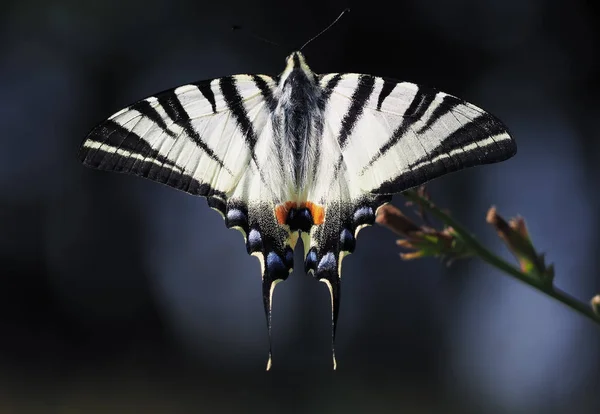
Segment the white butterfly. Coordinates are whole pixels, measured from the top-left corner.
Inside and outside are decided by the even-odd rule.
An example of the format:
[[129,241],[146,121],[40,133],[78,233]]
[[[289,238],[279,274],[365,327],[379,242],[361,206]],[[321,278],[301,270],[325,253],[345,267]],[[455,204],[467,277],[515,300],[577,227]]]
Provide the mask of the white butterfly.
[[[516,146],[502,122],[481,109],[450,95],[410,83],[360,74],[334,74],[318,75],[310,70],[301,52],[293,52],[287,59],[285,70],[276,78],[263,75],[236,75],[182,86],[142,100],[118,112],[92,130],[83,144],[81,158],[85,165],[100,169],[136,174],[196,195],[207,197],[209,206],[224,215],[226,227],[238,229],[244,236],[248,253],[257,256],[261,264],[264,303],[270,337],[272,293],[276,283],[287,278],[293,267],[293,251],[299,236],[303,239],[306,270],[329,287],[332,306],[332,350],[339,305],[341,265],[344,256],[354,251],[358,232],[364,226],[373,224],[377,209],[395,194],[447,173],[473,166],[506,160],[516,153]],[[267,370],[272,366],[270,349]]]

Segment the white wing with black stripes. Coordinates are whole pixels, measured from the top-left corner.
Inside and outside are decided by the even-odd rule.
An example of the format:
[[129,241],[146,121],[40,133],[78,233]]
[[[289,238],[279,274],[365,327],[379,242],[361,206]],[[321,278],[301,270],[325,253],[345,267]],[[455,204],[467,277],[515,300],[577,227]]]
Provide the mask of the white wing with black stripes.
[[[276,78],[260,75],[239,75],[191,84],[158,94],[118,112],[93,130],[82,145],[81,158],[85,165],[100,169],[136,174],[193,194],[207,197],[209,205],[224,215],[226,226],[239,230],[244,236],[248,253],[257,256],[261,264],[264,303],[270,338],[271,324],[271,300],[275,285],[288,277],[293,267],[293,250],[299,237],[303,238],[305,251],[305,270],[327,284],[331,294],[332,314],[332,350],[339,307],[341,264],[343,257],[355,249],[357,233],[365,226],[373,224],[377,209],[395,194],[447,173],[467,167],[501,161],[515,155],[516,147],[502,123],[486,112],[453,96],[409,83],[358,74],[331,74],[319,76],[311,71],[299,51],[288,56],[285,70]],[[271,350],[267,370],[271,365]]]
[[337,138],[342,151],[336,162],[335,174],[343,166],[357,193],[394,194],[423,183],[444,174],[469,167],[503,160],[513,155],[516,148],[506,128],[497,118],[477,107],[451,95],[411,83],[359,74],[331,74],[322,76],[321,85],[325,87],[331,82],[335,82],[326,118],[332,124],[332,130],[339,130]]
[[239,75],[184,86],[158,94],[136,103],[116,113],[92,130],[83,144],[80,156],[85,165],[99,169],[136,174],[171,186],[195,195],[207,196],[224,202],[232,195],[248,168],[258,170],[254,148],[258,140],[256,130],[263,131],[269,117],[264,91],[270,91],[275,84],[270,77]]

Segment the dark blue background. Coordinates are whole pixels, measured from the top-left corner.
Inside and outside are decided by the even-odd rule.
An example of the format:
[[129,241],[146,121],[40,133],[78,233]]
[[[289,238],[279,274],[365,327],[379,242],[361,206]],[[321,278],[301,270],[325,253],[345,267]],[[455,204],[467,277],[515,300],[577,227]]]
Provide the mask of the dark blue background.
[[[238,73],[276,74],[283,70],[285,56],[329,23],[348,4],[340,1],[254,2],[137,0],[96,2],[23,0],[3,2],[0,17],[0,348],[0,412],[199,412],[210,411],[317,412],[597,413],[600,409],[600,328],[561,305],[476,260],[457,263],[449,269],[433,259],[402,263],[391,232],[378,226],[362,231],[356,253],[344,261],[343,296],[337,340],[338,372],[331,373],[329,341],[330,304],[327,289],[302,273],[301,266],[274,292],[274,368],[264,374],[267,346],[258,261],[246,255],[241,234],[226,229],[218,215],[207,207],[205,201],[139,178],[84,169],[77,159],[77,150],[91,127],[121,107],[161,90],[198,80]],[[343,71],[369,73],[430,85],[473,102],[505,120],[520,147],[516,157],[504,163],[468,170],[438,180],[429,187],[433,197],[503,256],[511,258],[484,219],[488,207],[494,203],[505,216],[524,215],[537,247],[556,265],[556,284],[586,302],[600,290],[599,177],[599,31],[597,11],[585,1],[496,0],[414,1],[397,2],[356,2],[337,26],[304,50],[308,63],[316,73]],[[236,23],[286,46],[278,48],[229,30]]]

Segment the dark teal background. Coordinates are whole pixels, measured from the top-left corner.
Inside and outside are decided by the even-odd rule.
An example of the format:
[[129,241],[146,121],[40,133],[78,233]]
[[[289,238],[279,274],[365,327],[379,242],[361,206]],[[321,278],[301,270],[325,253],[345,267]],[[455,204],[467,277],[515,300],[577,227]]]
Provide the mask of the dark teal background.
[[[600,413],[600,329],[591,322],[477,260],[458,262],[448,269],[435,259],[401,262],[392,232],[377,226],[360,232],[356,253],[345,259],[337,342],[338,372],[330,372],[330,307],[327,289],[302,273],[302,265],[275,291],[273,325],[274,371],[263,373],[268,349],[258,262],[247,255],[240,233],[226,229],[219,215],[208,208],[205,201],[146,180],[85,169],[76,156],[86,133],[98,122],[136,100],[188,82],[238,73],[278,74],[284,68],[285,56],[328,24],[348,5],[353,9],[334,28],[303,50],[314,72],[362,72],[429,85],[472,102],[494,113],[507,124],[518,144],[518,156],[506,162],[464,171],[437,180],[429,187],[433,197],[504,257],[511,258],[484,219],[491,204],[504,216],[524,215],[536,245],[556,267],[556,284],[586,302],[600,290],[600,192],[599,32],[598,8],[585,1],[485,0],[369,2],[311,1],[280,2],[128,0],[82,1],[3,1],[0,22],[0,413],[179,413],[196,412],[541,413]],[[285,45],[279,48],[253,39],[245,29]],[[245,28],[232,33],[234,23]]]

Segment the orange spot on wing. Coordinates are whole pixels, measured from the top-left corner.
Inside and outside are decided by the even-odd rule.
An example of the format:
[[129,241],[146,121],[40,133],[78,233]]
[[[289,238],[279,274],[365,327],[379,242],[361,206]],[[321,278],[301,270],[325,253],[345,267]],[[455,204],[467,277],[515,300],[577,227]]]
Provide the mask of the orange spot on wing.
[[282,225],[285,225],[287,220],[288,212],[293,207],[295,203],[289,201],[282,204],[277,205],[275,208],[275,215],[278,223]]
[[305,204],[306,208],[310,211],[313,219],[313,224],[315,225],[319,225],[323,224],[324,221],[325,211],[324,207],[321,206],[312,202],[306,202]]

